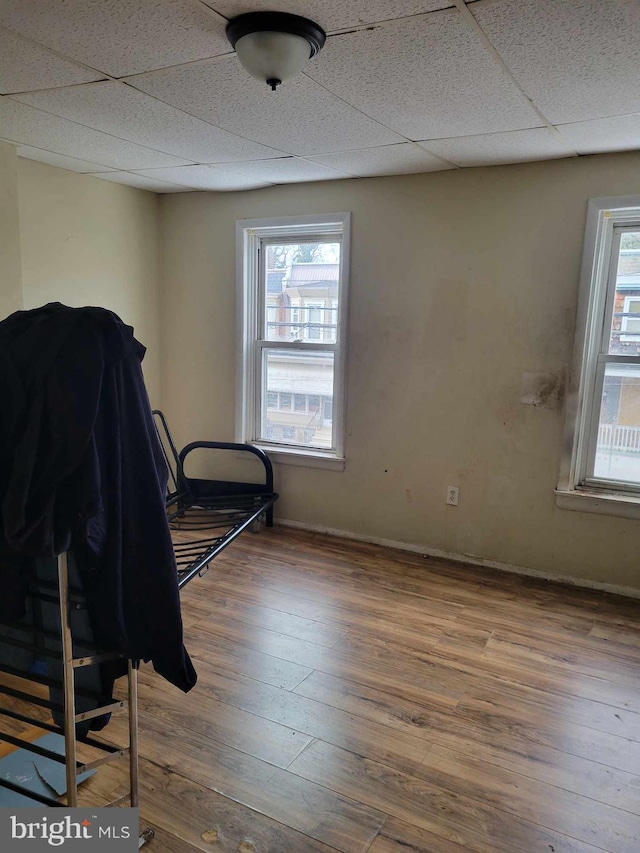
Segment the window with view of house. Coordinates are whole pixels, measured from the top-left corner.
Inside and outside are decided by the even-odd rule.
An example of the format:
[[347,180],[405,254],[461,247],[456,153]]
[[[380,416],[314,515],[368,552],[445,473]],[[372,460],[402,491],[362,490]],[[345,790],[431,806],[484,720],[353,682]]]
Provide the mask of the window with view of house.
[[590,202],[584,253],[573,375],[567,410],[567,447],[572,446],[571,458],[565,457],[558,495],[570,493],[620,501],[635,502],[640,496],[640,197],[631,199],[597,199]]
[[328,462],[342,460],[344,456],[343,435],[349,214],[336,214],[331,216],[242,221],[237,223],[239,300],[241,325],[238,424],[238,439],[266,446],[270,450],[304,462],[314,458]]

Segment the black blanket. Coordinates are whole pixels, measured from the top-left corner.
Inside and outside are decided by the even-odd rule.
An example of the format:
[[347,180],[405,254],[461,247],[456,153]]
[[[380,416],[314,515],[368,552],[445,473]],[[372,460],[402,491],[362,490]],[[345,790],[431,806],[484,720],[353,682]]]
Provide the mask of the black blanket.
[[186,692],[195,684],[196,675],[183,643],[175,561],[164,506],[166,470],[153,421],[140,366],[145,349],[116,315],[102,308],[70,308],[54,302],[39,309],[16,312],[0,324],[0,620],[6,622],[21,617],[34,559],[73,550],[90,608],[95,639],[103,647],[134,659],[151,660],[159,673]]

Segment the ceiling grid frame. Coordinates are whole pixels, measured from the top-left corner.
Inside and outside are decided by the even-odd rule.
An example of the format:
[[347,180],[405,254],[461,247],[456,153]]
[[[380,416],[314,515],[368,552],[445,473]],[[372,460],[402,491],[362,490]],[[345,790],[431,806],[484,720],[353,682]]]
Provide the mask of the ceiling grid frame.
[[[157,45],[143,13],[144,0],[53,0],[45,10],[36,0],[5,0],[0,11],[0,41],[4,35],[14,59],[13,69],[0,65],[0,138],[18,146],[19,155],[88,174],[167,192],[206,190],[230,191],[282,183],[404,174],[640,149],[640,101],[634,112],[582,116],[589,105],[583,96],[578,120],[559,122],[552,118],[524,78],[512,68],[518,20],[534,22],[530,9],[552,9],[546,0],[534,7],[531,0],[393,0],[383,3],[364,0],[281,0],[274,6],[297,14],[316,9],[327,32],[329,49],[296,79],[282,87],[282,95],[310,106],[299,127],[285,108],[279,133],[268,132],[270,113],[278,120],[269,92],[236,68],[235,54],[223,37],[230,15],[272,6],[268,0],[156,0],[151,24],[160,28],[164,10],[169,16]],[[400,62],[403,44],[398,35],[415,29],[430,38],[429,20],[445,37],[453,20],[461,23],[478,48],[470,61],[489,56],[499,78],[536,118],[526,120],[508,104],[495,128],[459,111],[474,98],[438,76],[443,62],[421,58],[419,85],[431,90],[430,80],[453,99],[436,120],[437,133],[422,139],[360,97],[350,98],[342,86],[332,86],[326,79],[328,56],[346,38],[345,45],[396,44]],[[182,121],[186,145],[164,148],[161,131],[154,138],[130,119],[114,117],[112,125],[83,116],[80,92],[69,98],[77,112],[54,106],[67,100],[61,93],[108,85],[136,92],[141,107],[147,99],[159,103],[148,107],[149,116],[166,116],[167,137],[179,140]],[[630,3],[614,5],[615,0],[579,0],[553,9],[565,29],[591,39],[602,28],[604,45],[612,46],[619,31],[625,34],[637,19]],[[210,111],[194,103],[181,103],[180,83],[167,87],[161,82],[185,80],[220,81],[224,88],[221,101],[212,100]],[[108,39],[95,54],[87,46],[91,28],[113,10],[109,25],[119,41],[112,51]],[[366,81],[366,52],[353,51],[349,59]],[[464,40],[452,33],[459,68],[465,68]],[[20,43],[33,60],[32,67],[15,67]],[[605,59],[596,57],[584,73],[596,78]],[[635,72],[635,58],[628,53],[627,66],[619,71],[621,80]],[[165,52],[174,28],[185,22],[176,46]],[[124,33],[119,23],[127,11],[137,28]],[[304,127],[316,101],[324,117]],[[575,58],[559,70],[571,84]],[[8,101],[33,112],[25,118],[6,106]],[[636,107],[634,98],[618,98],[613,107]],[[540,38],[545,21],[533,23],[533,38]],[[17,92],[7,88],[8,78],[26,86]],[[495,30],[505,10],[510,28]],[[607,80],[615,80],[616,69],[606,66]],[[217,34],[208,48],[204,31]],[[78,9],[82,12],[80,35],[76,35]],[[411,74],[412,60],[407,58],[403,73]],[[450,120],[456,135],[443,135]],[[81,147],[76,128],[81,128],[86,150]],[[466,68],[464,80],[473,80],[473,69]],[[122,73],[128,65],[147,69]],[[185,59],[171,64],[170,59],[181,53]],[[233,151],[233,137],[238,139],[239,150]],[[237,102],[237,117],[228,106]],[[421,123],[430,129],[429,114]],[[183,174],[185,185],[173,182]],[[150,165],[154,157],[166,162]]]

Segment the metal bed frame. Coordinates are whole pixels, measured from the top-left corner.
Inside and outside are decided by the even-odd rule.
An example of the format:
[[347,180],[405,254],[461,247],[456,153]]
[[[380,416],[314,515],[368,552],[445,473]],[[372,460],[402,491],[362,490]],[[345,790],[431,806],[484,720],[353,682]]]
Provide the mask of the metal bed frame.
[[[16,783],[0,777],[0,786],[25,796],[37,803],[52,807],[78,807],[78,775],[125,756],[129,758],[129,792],[101,807],[114,807],[127,803],[132,807],[139,806],[138,783],[138,750],[137,661],[127,661],[127,701],[117,701],[80,713],[76,712],[75,670],[81,668],[119,659],[123,656],[94,649],[80,657],[74,657],[73,642],[70,619],[70,608],[82,609],[84,605],[82,593],[70,587],[67,553],[58,555],[58,586],[35,583],[30,595],[39,600],[59,603],[61,632],[58,638],[46,631],[47,638],[59,641],[60,649],[47,648],[36,635],[33,644],[3,635],[0,641],[62,662],[63,675],[61,681],[47,676],[25,672],[8,664],[0,664],[0,671],[34,683],[62,689],[64,698],[62,706],[50,699],[0,683],[0,695],[9,696],[33,705],[63,712],[65,725],[60,726],[38,719],[27,714],[0,707],[0,716],[34,726],[41,729],[63,735],[65,740],[65,752],[63,756],[28,741],[0,731],[0,740],[4,742],[65,765],[66,777],[66,802],[32,792]],[[76,725],[92,718],[105,715],[125,707],[128,711],[129,733],[129,747],[121,748],[97,740],[89,735],[78,735]],[[78,741],[104,753],[100,758],[84,763],[78,760]],[[153,830],[147,829],[139,835],[139,848],[154,836]],[[90,692],[77,690],[77,695],[91,696]],[[83,648],[87,647],[86,641],[82,641]]]
[[[129,757],[129,792],[105,805],[114,807],[127,803],[132,807],[138,807],[138,749],[137,661],[127,661],[127,701],[113,701],[92,710],[76,713],[76,695],[95,698],[90,691],[76,688],[75,673],[77,669],[119,659],[123,656],[92,649],[82,640],[82,648],[88,652],[75,657],[69,608],[81,609],[85,607],[82,591],[71,587],[67,553],[58,556],[58,584],[35,583],[30,594],[39,600],[60,604],[60,636],[44,631],[35,634],[33,643],[3,635],[0,642],[62,661],[62,680],[24,671],[0,662],[0,671],[40,685],[62,689],[63,705],[39,695],[0,683],[0,694],[40,707],[63,713],[64,724],[60,726],[14,710],[0,707],[0,716],[63,735],[65,740],[65,756],[0,730],[0,740],[65,765],[66,789],[65,802],[33,792],[8,779],[0,778],[0,786],[21,794],[40,804],[55,807],[76,807],[78,803],[78,777],[83,773],[120,758]],[[208,569],[212,560],[246,529],[253,528],[263,519],[268,527],[273,526],[273,506],[278,497],[273,488],[273,472],[271,462],[265,453],[252,445],[228,442],[203,441],[190,443],[178,452],[162,411],[153,412],[169,475],[169,485],[166,500],[168,519],[172,534],[180,589],[196,576],[202,576]],[[219,450],[252,454],[260,460],[264,469],[264,482],[242,482],[188,478],[184,472],[184,463],[189,454],[198,449]],[[78,733],[75,727],[80,723],[126,707],[128,711],[129,747],[120,748]],[[85,763],[78,760],[78,742],[102,751],[102,757]],[[153,829],[147,829],[139,835],[139,848],[153,837]],[[44,641],[45,637],[59,644],[59,648],[49,648]]]
[[[164,415],[160,410],[153,412],[169,475],[169,483],[166,502],[178,570],[179,588],[183,588],[194,576],[202,576],[208,570],[212,560],[246,529],[254,528],[263,517],[267,527],[273,526],[273,506],[279,496],[274,491],[272,463],[261,449],[249,444],[213,441],[199,441],[188,444],[178,453]],[[192,478],[185,475],[185,461],[191,452],[201,449],[250,454],[260,460],[264,469],[264,482],[241,482]]]

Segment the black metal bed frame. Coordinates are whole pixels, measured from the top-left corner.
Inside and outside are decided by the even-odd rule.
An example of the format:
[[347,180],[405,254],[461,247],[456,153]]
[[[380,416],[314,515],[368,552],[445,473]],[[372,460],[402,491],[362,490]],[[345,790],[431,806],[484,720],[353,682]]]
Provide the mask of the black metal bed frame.
[[[129,792],[106,805],[117,806],[125,803],[138,807],[138,752],[137,661],[127,661],[128,701],[112,699],[106,704],[100,703],[92,710],[77,712],[76,697],[101,698],[90,690],[74,684],[76,670],[122,657],[96,648],[92,641],[71,636],[70,611],[86,609],[83,591],[71,586],[67,562],[67,553],[58,556],[57,583],[38,582],[32,586],[31,597],[60,606],[60,632],[49,632],[41,626],[33,632],[33,641],[2,635],[0,643],[35,653],[42,658],[54,658],[62,663],[62,676],[56,678],[22,670],[0,661],[0,671],[22,679],[23,689],[0,683],[0,716],[63,735],[65,740],[65,754],[60,755],[0,729],[0,741],[66,765],[66,806],[78,805],[78,775],[119,758],[129,758]],[[279,495],[273,491],[273,472],[271,462],[263,451],[248,444],[208,441],[189,443],[178,453],[162,411],[153,411],[170,479],[166,502],[170,528],[178,535],[173,539],[180,589],[194,577],[207,571],[212,560],[238,536],[264,517],[267,526],[273,526],[273,506]],[[198,448],[248,453],[258,458],[264,467],[264,483],[188,478],[184,472],[184,463],[189,454]],[[129,745],[123,749],[76,730],[79,723],[127,707],[129,718]],[[17,711],[3,706],[2,695],[63,714],[63,725],[42,720],[37,712]],[[57,807],[65,805],[62,800],[30,792],[8,779],[0,778],[0,786],[25,795],[39,804]],[[44,698],[28,688],[28,682],[58,689],[62,695],[62,702]],[[101,751],[102,756],[87,763],[79,761],[77,746],[79,742]],[[139,848],[153,837],[153,830],[140,833]]]
[[[198,441],[190,443],[178,452],[164,415],[161,411],[155,409],[153,413],[169,474],[169,483],[167,497],[167,512],[173,537],[180,589],[194,577],[203,575],[208,569],[212,560],[238,536],[264,518],[267,527],[273,526],[273,506],[279,496],[274,491],[272,463],[261,449],[249,444],[213,441]],[[235,453],[253,454],[264,466],[264,482],[240,482],[225,480],[213,480],[187,477],[185,473],[185,461],[192,452],[200,449],[229,451]]]

